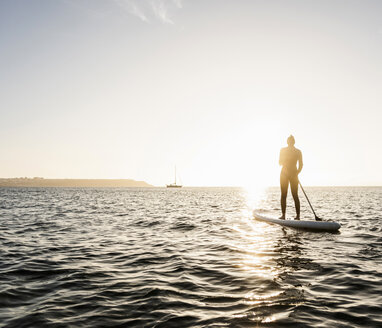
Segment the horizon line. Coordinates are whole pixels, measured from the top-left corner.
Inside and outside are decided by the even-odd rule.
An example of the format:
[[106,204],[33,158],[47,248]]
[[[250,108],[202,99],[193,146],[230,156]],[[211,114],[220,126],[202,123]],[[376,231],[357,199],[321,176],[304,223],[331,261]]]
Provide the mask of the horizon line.
[[[0,177],[0,180],[104,180],[108,181],[117,180],[128,180],[136,182],[143,182],[149,185],[144,187],[137,187],[140,188],[165,188],[167,184],[159,185],[155,185],[145,180],[137,180],[130,178],[51,178],[37,177],[39,176],[33,177],[27,177]],[[246,186],[234,185],[183,185],[182,189],[183,188],[242,188],[246,189]],[[382,187],[382,184],[355,184],[353,185],[306,185],[306,187]],[[278,185],[270,185],[268,186],[264,186],[264,188],[278,188]]]

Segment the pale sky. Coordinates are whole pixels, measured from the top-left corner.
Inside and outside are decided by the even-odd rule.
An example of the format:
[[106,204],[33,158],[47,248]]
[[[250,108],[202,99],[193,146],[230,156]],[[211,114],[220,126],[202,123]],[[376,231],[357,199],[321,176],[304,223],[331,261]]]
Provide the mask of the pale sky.
[[48,178],[132,178],[160,186],[173,181],[173,171],[176,164],[183,184],[189,186],[278,185],[279,175],[278,157],[280,148],[286,146],[286,138],[292,133],[296,139],[296,145],[303,153],[304,167],[299,179],[306,185],[382,185],[382,1],[237,0],[55,0],[0,0],[0,177],[40,176]]

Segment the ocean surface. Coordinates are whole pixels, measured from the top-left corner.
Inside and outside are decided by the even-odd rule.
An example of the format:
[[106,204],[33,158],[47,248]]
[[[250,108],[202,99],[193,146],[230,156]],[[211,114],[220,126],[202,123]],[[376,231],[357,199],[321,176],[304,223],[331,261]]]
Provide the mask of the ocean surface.
[[[305,188],[319,217],[339,221],[342,226],[338,234],[305,232],[254,221],[251,214],[254,207],[274,216],[279,215],[279,192],[277,188],[254,192],[233,188],[137,189],[133,188],[87,189],[52,188],[0,188],[0,327],[272,327],[382,327],[382,187],[315,188]],[[314,219],[307,204],[300,192],[303,218]],[[295,216],[292,201],[288,194],[288,217]]]

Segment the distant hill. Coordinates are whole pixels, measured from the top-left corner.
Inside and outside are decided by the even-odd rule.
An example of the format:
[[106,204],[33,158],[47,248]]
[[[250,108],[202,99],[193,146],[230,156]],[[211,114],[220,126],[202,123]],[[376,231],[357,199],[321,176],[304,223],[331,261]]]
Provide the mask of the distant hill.
[[78,188],[85,187],[153,187],[153,186],[143,181],[137,181],[130,179],[55,179],[33,178],[0,178],[0,187],[80,187]]

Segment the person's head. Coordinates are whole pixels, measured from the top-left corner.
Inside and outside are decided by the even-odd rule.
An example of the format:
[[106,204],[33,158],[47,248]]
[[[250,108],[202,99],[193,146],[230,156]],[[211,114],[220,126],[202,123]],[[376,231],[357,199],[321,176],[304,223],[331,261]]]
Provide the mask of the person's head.
[[293,136],[294,135],[290,135],[287,140],[287,141],[288,146],[294,146],[295,142],[295,140]]

